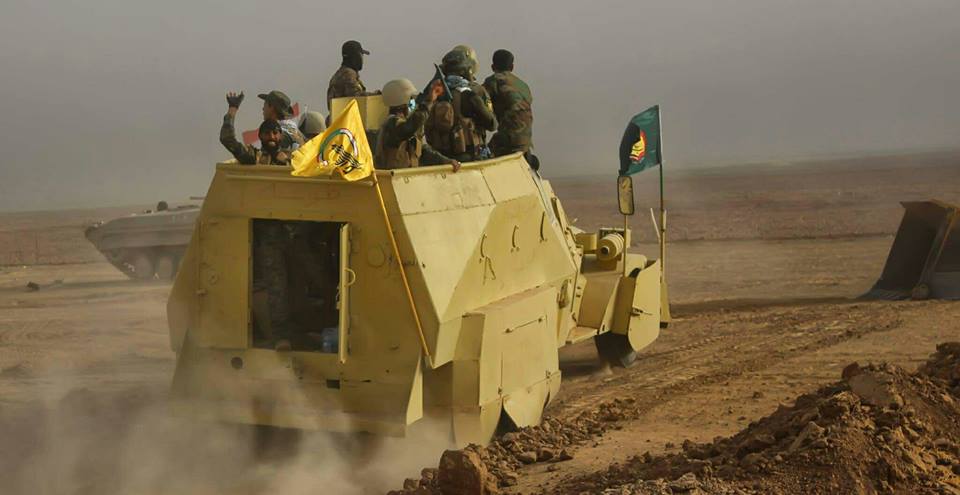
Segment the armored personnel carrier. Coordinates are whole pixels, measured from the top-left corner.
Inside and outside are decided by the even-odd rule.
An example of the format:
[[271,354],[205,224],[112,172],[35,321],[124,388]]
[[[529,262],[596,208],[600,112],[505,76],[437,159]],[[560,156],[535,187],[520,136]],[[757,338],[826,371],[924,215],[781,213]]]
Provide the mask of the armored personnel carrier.
[[[586,233],[572,226],[549,183],[532,171],[520,153],[495,159],[465,164],[456,174],[449,165],[374,172],[377,176],[354,182],[337,179],[292,177],[288,167],[219,163],[167,304],[171,345],[178,358],[171,392],[175,411],[210,420],[313,430],[405,435],[424,424],[445,425],[457,445],[488,442],[498,427],[534,425],[560,387],[558,348],[594,338],[602,358],[624,366],[656,338],[669,318],[661,261],[627,251],[631,232],[621,227]],[[304,232],[305,251],[323,258],[312,268],[298,266],[298,253],[288,254],[290,312],[297,328],[290,350],[278,351],[272,346],[264,295],[254,289],[255,222],[282,221],[292,234]]]
[[85,236],[105,257],[110,263],[132,279],[148,280],[156,278],[169,280],[174,278],[181,259],[193,233],[196,220],[200,212],[199,205],[185,205],[172,208],[168,208],[165,202],[160,202],[156,210],[122,217],[92,225],[85,230]]

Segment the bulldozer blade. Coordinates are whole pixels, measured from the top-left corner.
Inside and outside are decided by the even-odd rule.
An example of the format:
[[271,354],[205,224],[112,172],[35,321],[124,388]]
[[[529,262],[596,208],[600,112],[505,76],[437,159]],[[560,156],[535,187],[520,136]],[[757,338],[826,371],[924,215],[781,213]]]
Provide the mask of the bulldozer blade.
[[901,203],[905,211],[880,278],[863,298],[896,300],[912,298],[917,299],[937,298],[942,299],[960,299],[960,207],[936,200]]

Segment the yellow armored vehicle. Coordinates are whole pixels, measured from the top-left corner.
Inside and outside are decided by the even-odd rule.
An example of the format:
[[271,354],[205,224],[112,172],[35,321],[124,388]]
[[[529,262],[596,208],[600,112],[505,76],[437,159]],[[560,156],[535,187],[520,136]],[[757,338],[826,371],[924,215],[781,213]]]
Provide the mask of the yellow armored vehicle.
[[[178,353],[172,394],[176,411],[212,420],[313,430],[404,435],[422,423],[448,427],[456,444],[487,443],[499,425],[534,425],[559,388],[558,347],[594,338],[603,359],[628,365],[638,351],[655,340],[669,316],[660,261],[627,252],[631,232],[616,228],[587,233],[572,227],[551,187],[518,154],[464,165],[456,174],[449,165],[375,172],[375,177],[353,182],[338,179],[292,177],[290,168],[219,163],[168,302],[171,347]],[[291,270],[288,293],[297,334],[289,351],[272,347],[262,294],[252,291],[256,221],[282,220],[291,236],[303,238],[304,251],[320,262]],[[286,260],[295,267],[302,254],[291,253]]]

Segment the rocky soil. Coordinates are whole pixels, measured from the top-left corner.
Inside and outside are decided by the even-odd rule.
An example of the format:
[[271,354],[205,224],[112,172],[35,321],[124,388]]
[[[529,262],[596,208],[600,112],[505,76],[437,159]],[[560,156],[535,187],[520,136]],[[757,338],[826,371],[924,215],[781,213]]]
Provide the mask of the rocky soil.
[[[854,363],[845,368],[841,380],[812,393],[799,396],[791,407],[784,406],[735,435],[700,444],[686,441],[678,453],[655,456],[648,452],[603,470],[563,482],[560,494],[602,493],[606,495],[677,494],[898,493],[960,494],[960,342],[939,344],[936,353],[914,374],[889,364],[861,366]],[[487,448],[472,446],[460,451],[445,451],[437,469],[425,469],[420,480],[408,479],[403,488],[390,494],[493,494],[516,483],[516,470],[533,463],[559,464],[572,458],[566,447],[588,442],[633,416],[633,400],[606,402],[568,422],[548,418],[542,425],[503,435]]]

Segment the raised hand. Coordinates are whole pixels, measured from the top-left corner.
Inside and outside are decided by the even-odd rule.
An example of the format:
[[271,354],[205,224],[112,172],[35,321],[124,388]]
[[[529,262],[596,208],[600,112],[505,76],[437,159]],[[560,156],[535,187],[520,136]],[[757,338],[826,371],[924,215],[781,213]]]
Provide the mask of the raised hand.
[[226,94],[226,98],[229,108],[238,108],[242,102],[244,98],[244,94],[242,91],[238,93],[234,92],[229,92]]
[[438,79],[433,81],[430,88],[429,93],[430,97],[430,101],[434,101],[441,96],[444,92],[444,88],[442,82]]

